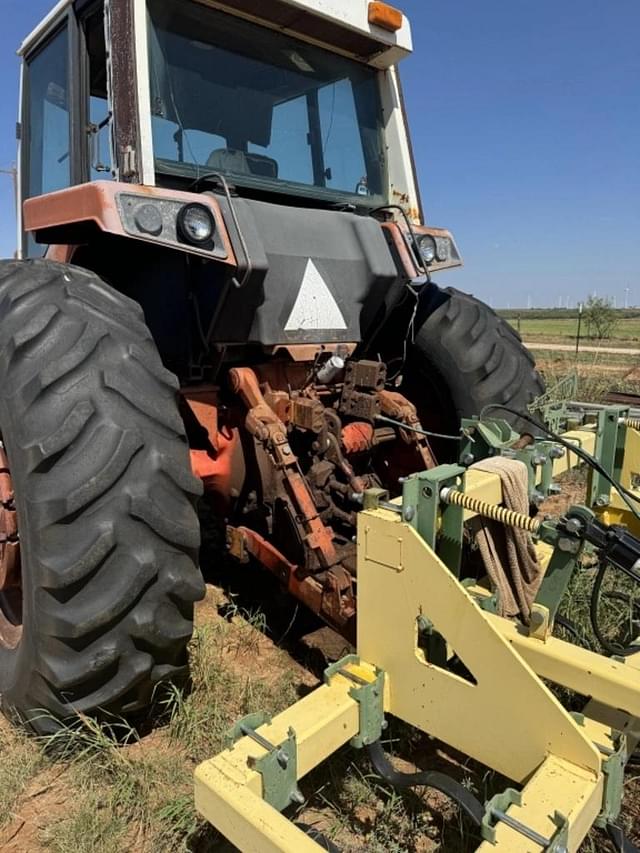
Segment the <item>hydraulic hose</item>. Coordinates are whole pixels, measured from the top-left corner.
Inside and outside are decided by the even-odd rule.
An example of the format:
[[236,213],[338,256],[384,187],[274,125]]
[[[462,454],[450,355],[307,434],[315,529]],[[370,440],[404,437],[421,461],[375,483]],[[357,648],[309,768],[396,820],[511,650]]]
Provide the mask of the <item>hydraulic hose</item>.
[[313,827],[303,823],[295,823],[295,826],[303,832],[321,848],[329,853],[342,853],[341,849],[323,834]]
[[368,754],[374,768],[380,777],[396,788],[402,790],[414,787],[429,787],[437,790],[455,802],[461,810],[477,827],[481,826],[485,811],[484,805],[465,787],[450,777],[442,773],[433,771],[426,771],[414,773],[404,773],[396,771],[385,754],[379,741],[368,747]]
[[599,623],[599,608],[601,597],[602,586],[609,564],[603,560],[600,566],[597,573],[592,592],[590,602],[590,618],[593,631],[598,641],[604,650],[610,655],[618,655],[622,656],[631,655],[640,652],[640,647],[636,645],[624,647],[620,644],[612,642],[605,637]]

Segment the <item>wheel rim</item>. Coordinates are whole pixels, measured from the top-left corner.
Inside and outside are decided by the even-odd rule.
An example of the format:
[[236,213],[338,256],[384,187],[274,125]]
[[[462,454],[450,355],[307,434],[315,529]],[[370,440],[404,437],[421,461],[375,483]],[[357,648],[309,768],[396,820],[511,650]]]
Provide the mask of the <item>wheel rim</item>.
[[17,648],[22,635],[22,578],[20,552],[20,547],[14,489],[5,448],[0,439],[0,646],[11,649]]

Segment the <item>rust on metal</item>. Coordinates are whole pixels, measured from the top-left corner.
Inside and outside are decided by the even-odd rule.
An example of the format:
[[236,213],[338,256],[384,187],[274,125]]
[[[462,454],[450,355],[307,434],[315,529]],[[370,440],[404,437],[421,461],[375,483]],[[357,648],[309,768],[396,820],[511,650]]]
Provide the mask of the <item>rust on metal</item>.
[[61,244],[48,246],[45,255],[45,259],[67,264],[71,263],[74,254],[79,247],[78,245],[72,245]]
[[338,560],[333,540],[333,532],[321,520],[308,483],[300,472],[298,460],[289,443],[286,427],[267,403],[262,393],[256,374],[249,368],[233,368],[229,374],[232,389],[238,394],[248,408],[246,423],[247,430],[263,443],[275,469],[279,474],[282,496],[291,508],[291,516],[299,530],[301,539],[314,555],[319,566],[325,570],[335,566]]
[[437,463],[427,437],[415,431],[423,429],[415,407],[409,400],[399,393],[386,390],[382,390],[378,394],[382,411],[384,415],[407,425],[410,429],[405,430],[400,429],[401,438],[407,445],[414,445],[421,457],[426,470],[436,467]]
[[198,422],[206,432],[212,449],[218,451],[218,442],[219,438],[218,427],[218,405],[219,389],[215,386],[198,386],[193,388],[181,389],[181,394]]
[[22,610],[22,580],[17,515],[14,490],[5,449],[0,444],[0,645],[10,648],[15,648],[19,642],[22,634],[21,618]]
[[272,355],[276,355],[282,353],[286,353],[290,357],[292,361],[300,363],[305,362],[313,362],[319,354],[340,354],[347,357],[351,356],[358,346],[357,343],[327,343],[322,345],[314,344],[278,345],[272,348]]
[[353,422],[342,429],[342,440],[345,451],[347,455],[353,455],[365,452],[373,448],[375,435],[373,426],[369,423],[363,422]]
[[355,632],[355,597],[351,575],[341,566],[336,566],[330,570],[322,580],[312,576],[300,573],[299,567],[287,559],[276,547],[255,531],[245,527],[235,528],[227,526],[227,546],[231,555],[241,563],[246,563],[251,556],[279,579],[288,592],[302,602],[314,612],[322,616],[325,621],[349,639],[353,641]]
[[[162,243],[162,238],[149,238],[142,234],[133,236],[125,230],[118,209],[117,196],[125,191],[128,196],[135,194],[145,198],[202,204],[210,209],[216,223],[217,239],[222,241],[225,257],[216,254],[215,261],[237,268],[237,262],[222,212],[217,200],[209,194],[192,193],[155,187],[136,186],[114,181],[97,181],[79,185],[26,200],[23,205],[23,226],[25,231],[30,233],[88,222],[95,224],[101,231],[118,236],[147,242]],[[60,256],[51,259],[62,260],[73,247],[55,247]],[[185,244],[182,248],[185,252],[203,254],[203,250]]]
[[394,222],[386,222],[381,225],[392,250],[396,255],[408,280],[413,280],[418,277],[419,273],[415,262],[408,248],[406,240],[398,225]]
[[107,39],[113,97],[114,123],[117,161],[121,179],[131,183],[141,183],[141,149],[138,124],[138,111],[137,78],[133,0],[110,0],[110,13],[108,17],[110,28]]

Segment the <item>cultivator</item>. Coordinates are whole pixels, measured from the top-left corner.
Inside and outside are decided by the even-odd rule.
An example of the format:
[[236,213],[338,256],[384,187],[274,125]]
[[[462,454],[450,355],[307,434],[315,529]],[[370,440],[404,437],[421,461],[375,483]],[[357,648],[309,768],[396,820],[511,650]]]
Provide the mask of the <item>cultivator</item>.
[[[464,421],[458,464],[437,466],[404,479],[401,497],[391,500],[383,490],[367,490],[357,524],[357,653],[328,668],[324,685],[272,720],[258,714],[241,722],[232,733],[229,748],[196,770],[196,806],[202,814],[243,851],[309,851],[334,848],[309,836],[281,812],[303,800],[297,781],[345,744],[370,750],[374,768],[395,785],[433,785],[455,800],[477,829],[481,851],[575,851],[593,825],[607,829],[617,849],[632,850],[619,827],[625,766],[640,740],[640,642],[614,648],[610,658],[553,636],[560,604],[585,550],[634,582],[640,581],[640,540],[633,535],[639,531],[640,426],[624,408],[612,406],[596,409],[584,424],[571,424],[563,434],[521,438],[502,420],[486,418]],[[527,531],[533,537],[544,574],[527,621],[502,617],[499,596],[486,584],[465,576],[468,530],[481,520]],[[388,713],[497,771],[515,784],[483,804],[442,774],[395,774],[380,746]],[[526,466],[532,505],[560,491],[554,478],[584,462],[589,463],[588,506],[573,507],[558,519],[536,518],[504,507],[502,477],[473,465],[488,457],[517,460]],[[579,713],[566,711],[545,681],[590,698]]]

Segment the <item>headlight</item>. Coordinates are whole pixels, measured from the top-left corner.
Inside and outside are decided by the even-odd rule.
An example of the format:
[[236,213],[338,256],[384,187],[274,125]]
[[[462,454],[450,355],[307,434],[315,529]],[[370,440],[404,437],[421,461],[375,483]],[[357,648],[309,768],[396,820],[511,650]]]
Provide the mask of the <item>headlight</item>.
[[183,206],[178,216],[178,227],[180,235],[188,242],[197,245],[205,244],[211,241],[215,230],[215,221],[213,215],[209,209],[201,204],[194,203]]
[[429,235],[424,235],[418,238],[418,245],[422,259],[428,265],[433,263],[436,259],[437,249],[435,239]]
[[153,236],[159,236],[163,230],[163,220],[161,211],[153,204],[147,203],[136,208],[134,216],[134,220],[136,225],[141,232],[149,234]]

